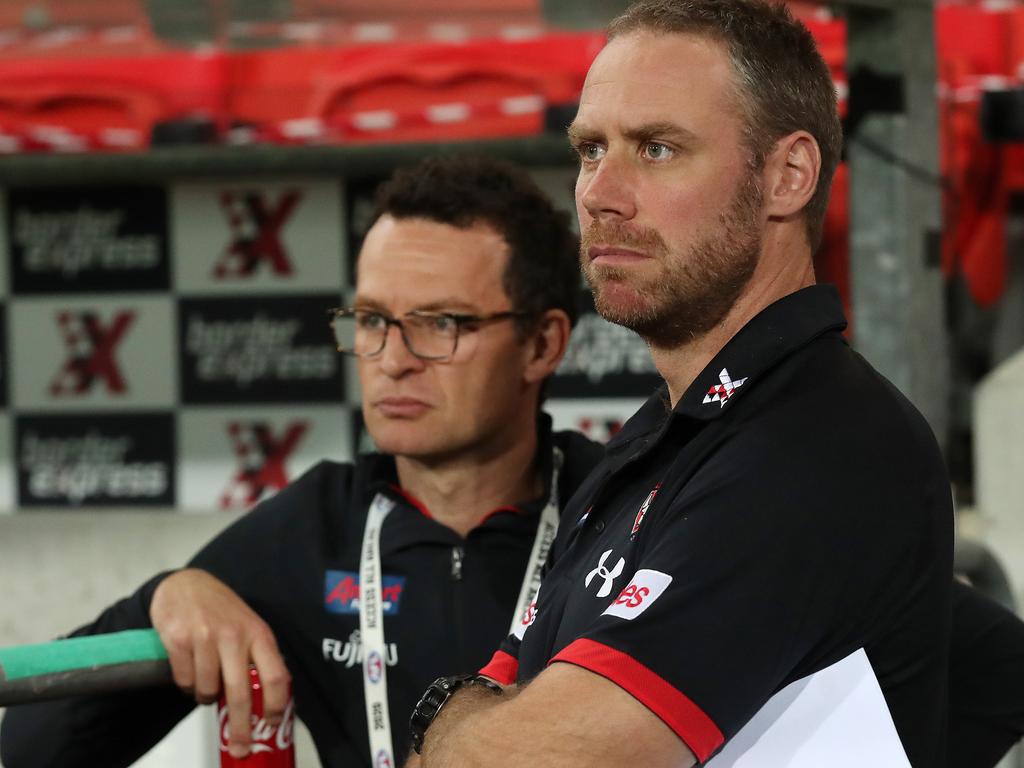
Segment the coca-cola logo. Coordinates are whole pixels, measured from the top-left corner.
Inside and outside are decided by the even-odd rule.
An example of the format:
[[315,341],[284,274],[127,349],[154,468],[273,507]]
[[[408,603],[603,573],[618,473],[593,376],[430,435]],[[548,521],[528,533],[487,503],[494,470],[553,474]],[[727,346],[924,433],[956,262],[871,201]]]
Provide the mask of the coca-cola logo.
[[[294,733],[294,715],[293,702],[289,701],[284,713],[280,725],[276,726],[271,725],[262,714],[250,714],[250,725],[251,753],[285,752],[292,748]],[[221,752],[229,751],[230,733],[230,724],[228,720],[228,708],[220,704],[218,713],[219,725],[219,748]]]

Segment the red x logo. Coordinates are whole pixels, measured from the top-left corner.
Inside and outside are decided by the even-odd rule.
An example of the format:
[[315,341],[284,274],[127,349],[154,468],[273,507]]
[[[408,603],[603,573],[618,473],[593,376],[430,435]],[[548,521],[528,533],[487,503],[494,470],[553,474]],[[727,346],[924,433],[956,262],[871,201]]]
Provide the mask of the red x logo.
[[107,391],[113,394],[122,394],[126,392],[127,386],[115,359],[114,351],[135,319],[136,313],[132,311],[124,311],[117,314],[109,326],[105,328],[96,313],[91,311],[75,312],[64,311],[57,314],[57,322],[68,352],[68,358],[50,384],[50,394],[55,397],[80,395],[90,390],[98,378],[106,383]]
[[259,192],[242,193],[224,192],[219,199],[232,232],[232,238],[214,272],[215,278],[242,277],[251,276],[262,263],[268,263],[274,274],[281,276],[293,274],[293,268],[281,240],[281,236],[284,225],[293,212],[301,197],[299,191],[290,191],[283,194],[274,207]]
[[262,422],[231,422],[228,427],[228,433],[239,461],[239,467],[220,499],[221,509],[227,509],[250,506],[258,501],[268,489],[279,490],[285,487],[289,481],[285,463],[309,427],[309,422],[296,422],[288,426],[280,438],[275,437],[269,424]]

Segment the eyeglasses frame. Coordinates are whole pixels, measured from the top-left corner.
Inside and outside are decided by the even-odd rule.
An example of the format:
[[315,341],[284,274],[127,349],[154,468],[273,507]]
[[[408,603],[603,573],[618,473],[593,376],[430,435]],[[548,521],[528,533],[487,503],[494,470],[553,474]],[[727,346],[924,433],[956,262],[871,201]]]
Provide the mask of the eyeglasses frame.
[[372,358],[382,354],[385,349],[391,325],[398,327],[402,340],[409,353],[421,360],[429,362],[441,362],[451,360],[457,353],[459,340],[464,326],[481,324],[505,320],[531,317],[533,313],[513,310],[509,310],[483,315],[446,312],[436,312],[415,310],[405,313],[402,317],[436,318],[441,317],[450,318],[455,324],[456,328],[452,351],[446,356],[428,356],[420,354],[413,349],[408,339],[401,319],[386,314],[376,310],[353,307],[328,308],[329,322],[333,332],[334,320],[344,317],[354,317],[357,312],[365,312],[379,315],[386,324],[380,348],[374,352],[360,355],[353,351],[336,344],[336,351],[361,358]]

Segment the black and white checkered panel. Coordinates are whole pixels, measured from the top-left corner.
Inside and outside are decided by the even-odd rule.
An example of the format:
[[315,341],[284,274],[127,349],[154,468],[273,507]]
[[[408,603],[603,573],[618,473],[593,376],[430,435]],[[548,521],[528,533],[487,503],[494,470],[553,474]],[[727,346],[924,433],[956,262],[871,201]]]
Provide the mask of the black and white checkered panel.
[[[0,416],[0,512],[34,508],[123,507],[207,511],[245,508],[273,493],[322,458],[344,460],[373,445],[363,431],[351,368],[334,350],[325,312],[352,295],[353,259],[368,224],[374,181],[344,184],[326,179],[189,182],[147,187],[12,188],[0,191],[0,272]],[[590,308],[579,324],[546,406],[558,428],[576,428],[601,441],[611,436],[659,382],[644,345],[637,337],[598,318]],[[535,171],[538,181],[560,204],[572,210],[571,169]]]

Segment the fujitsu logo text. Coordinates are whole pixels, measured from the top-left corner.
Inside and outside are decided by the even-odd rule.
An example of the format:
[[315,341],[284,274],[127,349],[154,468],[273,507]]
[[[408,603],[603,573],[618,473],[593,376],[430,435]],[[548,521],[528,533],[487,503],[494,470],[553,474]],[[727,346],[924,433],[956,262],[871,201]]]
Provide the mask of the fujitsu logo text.
[[129,310],[116,313],[108,326],[104,326],[97,313],[90,311],[73,312],[63,311],[57,314],[57,323],[68,353],[67,359],[50,384],[50,394],[55,397],[63,397],[81,395],[89,392],[98,380],[102,380],[110,394],[124,394],[127,390],[126,382],[117,364],[114,352],[135,320],[136,312]]
[[214,276],[221,279],[228,278],[248,277],[254,274],[261,264],[267,264],[275,276],[287,276],[293,274],[293,268],[281,239],[284,226],[302,197],[299,192],[292,190],[282,194],[276,203],[271,203],[263,193],[257,191],[241,192],[223,192],[220,197],[220,204],[227,218],[232,238],[214,269]]
[[[332,661],[344,664],[347,669],[363,663],[363,649],[360,629],[355,629],[346,641],[333,638],[322,638],[322,654],[325,661]],[[398,652],[396,643],[385,643],[384,663],[389,667],[395,667],[398,662]]]
[[242,423],[236,422],[228,424],[228,431],[240,466],[221,497],[220,508],[227,509],[251,505],[257,502],[267,489],[280,490],[289,483],[285,463],[309,427],[308,422],[302,421],[288,425],[280,437],[275,437],[269,424],[261,422]]
[[[262,715],[250,714],[251,729],[250,733],[251,743],[250,748],[253,754],[288,750],[292,747],[294,732],[294,720],[293,701],[288,702],[280,726],[273,726]],[[227,706],[221,706],[219,714],[219,751],[227,752],[229,747],[231,729],[228,720],[228,710]]]

